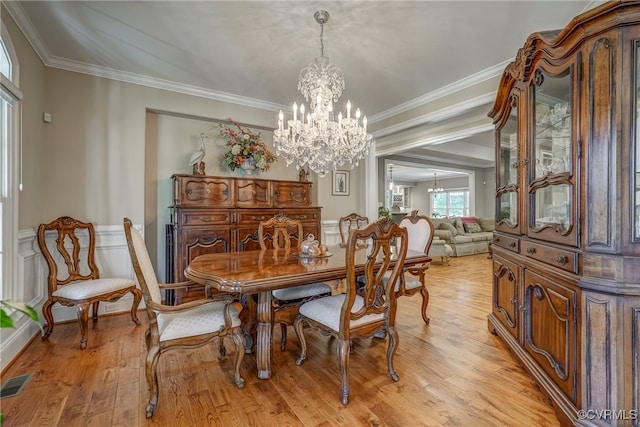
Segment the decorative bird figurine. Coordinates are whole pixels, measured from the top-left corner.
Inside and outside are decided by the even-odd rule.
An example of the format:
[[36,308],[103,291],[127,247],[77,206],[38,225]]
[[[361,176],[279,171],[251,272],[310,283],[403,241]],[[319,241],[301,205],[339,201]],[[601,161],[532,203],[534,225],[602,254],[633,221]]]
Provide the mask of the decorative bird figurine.
[[205,164],[203,161],[206,153],[205,138],[209,138],[203,133],[200,134],[201,144],[201,148],[193,153],[190,158],[188,165],[193,165],[193,174],[198,175],[205,175]]

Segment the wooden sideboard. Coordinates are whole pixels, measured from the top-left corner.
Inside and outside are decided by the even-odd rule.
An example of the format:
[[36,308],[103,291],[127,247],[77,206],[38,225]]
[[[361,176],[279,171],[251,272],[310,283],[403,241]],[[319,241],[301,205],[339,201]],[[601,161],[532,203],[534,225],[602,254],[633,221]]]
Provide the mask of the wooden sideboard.
[[[277,215],[283,215],[302,222],[305,237],[312,233],[319,240],[321,207],[311,206],[311,182],[306,182],[262,179],[188,175],[177,174],[173,176],[172,232],[173,240],[168,247],[172,251],[173,277],[174,281],[185,281],[184,270],[190,261],[197,256],[206,253],[228,252],[260,249],[257,233],[258,223]],[[175,295],[175,302],[184,302],[204,296],[201,290],[192,293]],[[293,234],[289,236],[297,242],[299,237]]]

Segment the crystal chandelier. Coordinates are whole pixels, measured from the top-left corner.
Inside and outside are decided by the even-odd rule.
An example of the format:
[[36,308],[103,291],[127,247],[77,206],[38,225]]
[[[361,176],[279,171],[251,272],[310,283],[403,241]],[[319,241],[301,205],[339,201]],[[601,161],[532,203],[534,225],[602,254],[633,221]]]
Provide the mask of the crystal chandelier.
[[438,187],[437,180],[437,173],[434,173],[434,182],[433,187],[428,189],[428,192],[431,193],[437,193],[442,192],[445,190],[441,187]]
[[361,119],[359,107],[352,116],[352,106],[349,100],[346,105],[346,116],[341,112],[335,117],[333,107],[340,97],[345,86],[343,73],[341,69],[329,63],[329,58],[324,55],[323,26],[329,19],[329,12],[321,10],[314,13],[314,18],[320,25],[320,56],[315,58],[315,62],[300,71],[298,89],[309,104],[309,112],[303,103],[298,107],[297,103],[293,104],[292,119],[285,122],[283,111],[279,112],[278,128],[274,130],[274,144],[277,154],[285,158],[287,165],[296,162],[297,169],[307,166],[322,178],[330,171],[347,164],[351,168],[358,165],[360,160],[366,156],[373,137],[366,130],[367,122],[366,115]]

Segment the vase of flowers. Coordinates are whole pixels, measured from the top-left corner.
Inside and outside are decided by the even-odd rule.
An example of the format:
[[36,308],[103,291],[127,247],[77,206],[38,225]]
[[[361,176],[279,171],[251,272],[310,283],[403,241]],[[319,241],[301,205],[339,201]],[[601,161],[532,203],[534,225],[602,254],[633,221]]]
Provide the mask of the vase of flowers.
[[239,168],[244,170],[247,175],[251,175],[255,169],[263,172],[268,171],[272,163],[276,161],[276,157],[271,153],[262,141],[260,137],[260,133],[252,132],[248,129],[242,127],[236,122],[230,119],[229,120],[235,127],[230,127],[224,124],[220,124],[220,134],[229,148],[223,157],[223,162],[232,172]]

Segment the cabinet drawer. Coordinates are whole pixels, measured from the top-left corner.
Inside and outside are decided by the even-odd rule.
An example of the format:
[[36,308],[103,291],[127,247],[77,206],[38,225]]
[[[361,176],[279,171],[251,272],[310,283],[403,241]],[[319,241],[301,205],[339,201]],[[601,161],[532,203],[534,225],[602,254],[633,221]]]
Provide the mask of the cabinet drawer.
[[264,180],[242,179],[235,179],[235,204],[239,207],[271,207],[271,182]]
[[315,222],[319,219],[319,215],[317,211],[309,209],[308,210],[304,210],[289,210],[281,212],[289,218],[294,220],[298,220],[302,222]]
[[310,183],[282,182],[273,182],[274,190],[273,192],[274,196],[274,205],[282,207],[304,207],[310,205]]
[[503,235],[499,235],[495,234],[493,238],[492,244],[511,251],[518,253],[520,250],[520,239],[518,238]]
[[567,250],[547,246],[527,241],[522,241],[522,252],[528,257],[562,269],[569,272],[578,274],[578,254]]
[[189,210],[179,212],[179,224],[184,226],[201,225],[220,225],[229,224],[231,215],[229,211],[210,211]]
[[268,220],[277,214],[279,212],[276,210],[257,210],[253,211],[249,210],[237,211],[237,224],[256,224],[256,229],[259,222]]
[[175,176],[175,187],[175,201],[176,205],[187,206],[210,206],[229,207],[233,205],[233,200],[232,185],[230,179],[206,177],[197,177]]

